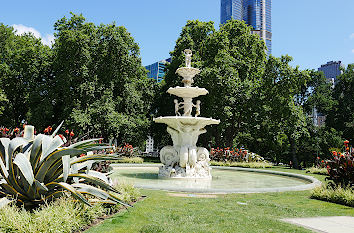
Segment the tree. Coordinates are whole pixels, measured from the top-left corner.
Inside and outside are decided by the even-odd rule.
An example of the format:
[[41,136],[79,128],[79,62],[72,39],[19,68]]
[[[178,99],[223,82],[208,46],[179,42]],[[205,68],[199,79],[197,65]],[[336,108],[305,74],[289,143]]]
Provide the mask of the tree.
[[328,110],[328,115],[326,121],[326,125],[335,129],[339,131],[343,132],[343,137],[349,141],[353,141],[354,137],[354,93],[354,64],[350,64],[339,77],[335,86],[333,92],[334,105],[330,112]]
[[55,115],[53,119],[54,122],[69,118],[67,125],[82,135],[92,137],[117,138],[119,142],[126,142],[141,145],[146,138],[146,132],[150,125],[149,113],[153,97],[154,83],[146,77],[146,70],[141,64],[141,60],[139,56],[139,48],[130,34],[123,26],[116,26],[116,24],[102,25],[97,26],[92,23],[87,22],[83,16],[72,14],[70,20],[64,17],[55,23],[55,36],[53,68],[55,75],[52,91]]
[[[258,85],[266,60],[265,45],[263,41],[256,35],[251,34],[251,28],[241,21],[231,20],[221,26],[219,30],[215,30],[213,22],[203,22],[197,21],[188,21],[177,40],[174,50],[170,53],[172,57],[172,62],[168,65],[165,80],[165,84],[161,88],[163,93],[158,100],[159,104],[157,115],[164,116],[173,114],[173,97],[166,94],[167,88],[180,85],[181,78],[175,73],[178,67],[184,66],[184,59],[182,51],[187,48],[193,50],[193,66],[201,69],[201,73],[195,78],[195,86],[206,88],[209,92],[207,96],[198,97],[202,103],[202,116],[211,117],[222,120],[219,126],[209,127],[208,133],[201,135],[200,143],[207,147],[209,143],[220,146],[233,144],[234,139],[238,133],[245,131],[252,115],[252,111],[244,111],[251,108],[251,99]],[[161,130],[165,130],[165,127],[160,127]],[[162,134],[159,130],[157,134]]]
[[318,112],[319,112],[326,115],[332,111],[332,107],[337,103],[333,97],[333,92],[332,83],[328,82],[323,73],[321,72],[311,70],[309,71],[310,79],[308,83],[308,87],[311,89],[311,93],[307,96],[306,102],[304,103],[304,107],[305,111],[309,114],[312,114],[313,108],[316,108]]
[[[292,58],[288,56],[284,56],[277,58],[270,56],[267,62],[261,83],[257,91],[260,95],[254,100],[258,103],[255,111],[259,114],[255,121],[257,130],[253,130],[256,140],[250,143],[251,148],[258,152],[262,149],[265,153],[269,152],[267,156],[272,156],[274,161],[293,161],[294,167],[298,167],[298,153],[297,146],[299,142],[299,138],[303,135],[308,133],[306,127],[306,116],[301,105],[304,94],[300,97],[301,91],[306,90],[306,86],[309,79],[309,75],[307,71],[301,71],[297,68],[292,68],[289,64]],[[272,155],[269,153],[276,153]]]
[[1,118],[0,124],[10,127],[14,127],[26,120],[32,120],[34,115],[42,115],[47,111],[48,103],[46,98],[47,92],[46,82],[51,72],[50,67],[52,56],[50,48],[42,44],[40,39],[35,38],[32,34],[15,35],[13,28],[0,24],[0,57],[1,63],[0,68],[0,72],[2,91],[0,93],[0,102],[4,102],[5,95],[7,99],[6,104],[2,104],[2,108],[5,113]]

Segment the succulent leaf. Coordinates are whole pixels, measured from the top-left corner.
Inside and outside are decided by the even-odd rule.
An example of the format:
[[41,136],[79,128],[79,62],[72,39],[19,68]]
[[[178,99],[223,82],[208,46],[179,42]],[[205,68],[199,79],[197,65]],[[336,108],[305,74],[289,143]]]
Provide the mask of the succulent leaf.
[[[78,157],[83,153],[95,150],[101,150],[108,147],[104,144],[97,143],[97,139],[91,139],[76,143],[69,147],[61,147],[63,142],[60,136],[55,136],[57,129],[51,136],[40,134],[33,138],[29,137],[27,139],[20,137],[15,138],[11,140],[7,138],[0,138],[0,176],[0,197],[8,196],[19,204],[34,207],[56,198],[68,192],[78,200],[86,204],[95,203],[105,203],[114,204],[119,203],[128,206],[117,197],[107,191],[120,193],[109,185],[108,179],[105,174],[89,170],[93,162],[101,160],[118,160],[117,156],[113,155],[101,155],[95,154]],[[83,194],[89,194],[101,200],[88,201]],[[2,204],[6,202],[5,199],[0,199]]]
[[22,153],[18,153],[13,161],[14,165],[15,163],[22,173],[24,177],[30,186],[32,185],[34,181],[34,177],[32,168],[31,164],[26,156]]
[[63,181],[66,182],[68,175],[70,171],[70,155],[64,155],[66,156],[62,156],[63,173]]
[[63,120],[57,128],[56,128],[52,134],[52,137],[56,137],[55,136],[63,124],[64,122]]

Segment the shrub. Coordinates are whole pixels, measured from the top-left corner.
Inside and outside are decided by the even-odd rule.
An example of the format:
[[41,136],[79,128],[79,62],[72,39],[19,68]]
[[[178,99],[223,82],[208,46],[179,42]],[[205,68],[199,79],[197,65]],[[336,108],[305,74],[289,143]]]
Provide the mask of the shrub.
[[[75,199],[69,196],[62,196],[54,201],[40,206],[40,207],[31,211],[27,211],[25,208],[10,204],[0,209],[0,232],[32,233],[43,232],[69,232],[78,231],[91,223],[96,219],[106,214],[109,214],[119,209],[118,205],[106,207],[102,204],[98,204],[90,207],[79,202],[75,201]],[[122,193],[120,195],[126,197],[125,201],[129,202],[137,200],[140,196],[139,191],[130,185],[125,184],[123,185],[113,186]]]
[[140,157],[122,157],[121,159],[113,161],[116,163],[127,163],[142,164],[144,161],[144,159]]
[[117,196],[107,191],[120,193],[109,185],[108,179],[104,174],[90,170],[93,161],[115,159],[118,157],[111,155],[102,155],[94,154],[81,157],[85,152],[101,150],[106,146],[97,143],[97,139],[86,140],[74,144],[68,147],[61,147],[65,142],[65,138],[55,134],[59,131],[60,125],[50,136],[42,134],[34,136],[34,130],[33,126],[26,126],[24,132],[23,137],[17,137],[11,140],[8,138],[0,138],[0,173],[2,177],[0,180],[0,201],[5,199],[10,199],[25,207],[32,208],[52,200],[66,193],[70,193],[76,199],[90,206],[91,199],[83,195],[87,193],[105,203],[115,204],[119,203],[124,204]]
[[216,161],[221,161],[228,162],[226,161],[233,162],[260,162],[264,161],[264,158],[259,155],[255,154],[256,153],[249,152],[246,150],[234,148],[230,148],[228,147],[223,149],[219,149],[219,147],[215,148],[217,149],[211,148],[210,155],[210,159]]
[[270,168],[274,166],[270,163],[266,162],[230,162],[214,161],[210,161],[210,165],[213,166],[223,166],[236,167],[253,168]]
[[311,194],[311,198],[322,200],[354,207],[354,190],[350,187],[343,188],[339,186],[337,187],[322,186],[316,188],[312,190]]
[[328,175],[328,172],[326,168],[315,167],[311,167],[306,169],[306,173],[317,174],[324,175]]
[[0,232],[27,232],[31,233],[38,232],[72,232],[81,228],[81,227],[90,223],[96,218],[104,214],[106,210],[102,205],[96,205],[90,209],[87,205],[74,201],[73,197],[62,197],[48,204],[43,205],[39,208],[31,212],[26,210],[22,207],[19,207],[15,205],[9,205],[1,209],[0,210]]
[[345,140],[347,141],[344,141],[345,148],[345,152],[343,153],[334,151],[332,152],[333,156],[332,159],[326,161],[329,177],[328,179],[332,181],[332,185],[338,185],[342,187],[354,187],[354,159],[353,152],[354,151],[349,148],[349,141]]
[[138,200],[141,196],[141,194],[139,190],[135,188],[134,187],[132,184],[123,182],[115,185],[113,186],[121,193],[120,195],[122,200],[126,202],[134,202]]

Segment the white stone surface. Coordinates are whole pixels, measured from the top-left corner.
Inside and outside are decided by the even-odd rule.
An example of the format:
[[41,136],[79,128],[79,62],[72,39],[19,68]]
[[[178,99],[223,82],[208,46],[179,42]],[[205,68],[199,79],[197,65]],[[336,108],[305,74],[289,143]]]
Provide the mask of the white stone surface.
[[190,87],[194,82],[193,78],[198,74],[200,73],[200,70],[196,68],[190,67],[181,67],[176,70],[176,73],[183,77],[182,84],[183,82],[185,87]]
[[220,123],[220,120],[212,119],[213,118],[197,117],[177,116],[167,116],[165,117],[160,117],[152,119],[157,123],[163,123],[173,128],[179,128],[184,126],[182,125],[188,125],[192,127],[198,127],[203,128],[208,125],[216,124],[216,125]]
[[[191,61],[192,51],[188,49],[184,50],[185,60],[186,67],[182,67],[177,69],[176,73],[183,77],[182,83],[184,83],[184,87],[179,87],[169,88],[167,92],[173,95],[183,98],[183,102],[180,102],[176,99],[174,100],[176,116],[159,117],[152,119],[157,123],[162,123],[167,124],[167,131],[171,136],[173,142],[173,146],[166,146],[161,149],[160,154],[161,161],[164,165],[159,169],[159,177],[178,178],[194,178],[211,179],[211,169],[209,165],[209,151],[205,148],[196,146],[199,135],[207,132],[204,128],[205,126],[220,123],[220,121],[210,118],[198,117],[201,112],[201,103],[198,99],[194,105],[193,98],[208,94],[208,92],[205,88],[191,87],[194,76],[200,73],[201,70],[191,67]],[[195,109],[195,117],[192,116],[193,109]],[[180,110],[184,110],[181,117]]]
[[199,96],[208,94],[208,92],[205,88],[193,87],[180,87],[178,86],[174,88],[169,88],[167,92],[170,94],[183,98],[194,98]]
[[282,219],[282,222],[283,221],[307,228],[312,230],[316,232],[329,233],[354,233],[354,217],[348,216],[333,216],[329,217],[325,217],[305,218],[292,218]]

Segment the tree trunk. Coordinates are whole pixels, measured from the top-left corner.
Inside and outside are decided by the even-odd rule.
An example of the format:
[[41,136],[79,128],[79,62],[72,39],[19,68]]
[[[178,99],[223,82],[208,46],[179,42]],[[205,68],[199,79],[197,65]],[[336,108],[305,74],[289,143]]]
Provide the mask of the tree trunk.
[[295,139],[290,136],[289,135],[289,140],[290,144],[291,154],[293,166],[296,170],[297,169],[299,168],[298,163],[298,161],[296,153],[296,143]]

